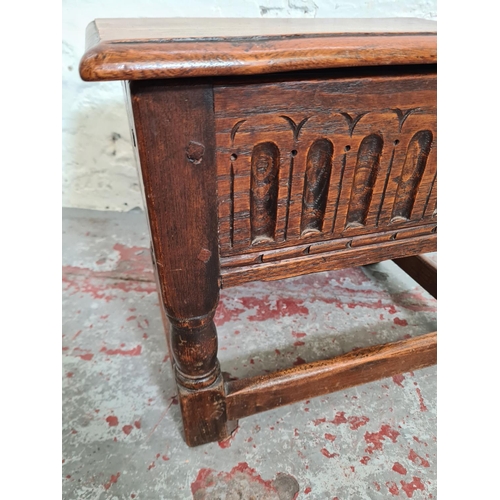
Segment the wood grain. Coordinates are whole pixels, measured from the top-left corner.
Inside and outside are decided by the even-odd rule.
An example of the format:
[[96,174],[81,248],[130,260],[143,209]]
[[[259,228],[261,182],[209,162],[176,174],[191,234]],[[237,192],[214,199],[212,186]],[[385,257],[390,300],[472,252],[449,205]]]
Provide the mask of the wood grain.
[[384,19],[207,19],[186,18],[182,19],[102,19],[94,21],[87,28],[86,51],[80,62],[80,76],[87,81],[155,79],[225,75],[246,75],[310,69],[403,64],[422,64],[435,63],[437,59],[436,40],[436,26],[434,22],[410,18]]
[[[217,231],[215,144],[212,86],[201,82],[191,86],[166,82],[130,82],[131,105],[137,138],[137,144],[152,241],[152,252],[160,287],[164,310],[170,322],[169,347],[171,351],[180,400],[187,443],[192,446],[226,437],[230,431],[223,405],[224,397],[220,368],[217,359],[217,332],[213,320],[219,297],[219,265]],[[193,405],[198,406],[203,426],[192,411]]]
[[237,419],[313,397],[337,391],[401,373],[418,369],[433,365],[437,360],[437,333],[430,333],[421,336],[382,345],[360,349],[328,360],[309,363],[265,375],[234,381],[227,383],[227,394],[226,401],[228,418]]
[[434,233],[425,236],[382,242],[375,244],[353,248],[349,246],[349,239],[339,243],[335,241],[331,243],[344,247],[342,249],[326,251],[316,254],[310,252],[306,254],[292,258],[285,258],[272,262],[263,262],[260,256],[256,257],[253,264],[233,268],[227,267],[221,268],[221,287],[226,288],[253,281],[269,281],[318,272],[361,266],[378,262],[385,260],[399,258],[423,253],[437,251],[437,237]]
[[194,446],[229,437],[239,417],[436,363],[436,333],[356,351],[328,360],[307,364],[263,376],[224,383],[217,357],[218,339],[213,319],[221,289],[255,280],[269,280],[363,265],[391,259],[436,297],[436,268],[419,254],[436,250],[437,213],[436,40],[435,23],[419,20],[239,19],[204,20],[192,19],[97,20],[88,27],[86,51],[79,70],[84,80],[131,80],[126,87],[134,148],[139,162],[152,242],[152,253],[177,384],[187,445]]
[[[223,257],[378,232],[430,223],[434,216],[427,208],[435,205],[436,143],[436,81],[435,66],[424,67],[360,70],[345,70],[274,78],[270,76],[250,79],[216,80],[214,89],[216,129],[220,250]],[[273,205],[272,237],[264,239],[256,247],[252,233],[255,224],[250,205],[256,205],[254,189],[249,189],[255,148],[272,142],[280,157],[272,161],[279,166],[277,175],[273,173],[273,182],[278,179],[277,203]],[[407,217],[394,217],[392,212],[399,213],[402,206]],[[420,138],[426,139],[420,146]]]
[[437,299],[437,266],[434,261],[425,255],[417,255],[393,260],[398,266],[410,276],[432,296]]

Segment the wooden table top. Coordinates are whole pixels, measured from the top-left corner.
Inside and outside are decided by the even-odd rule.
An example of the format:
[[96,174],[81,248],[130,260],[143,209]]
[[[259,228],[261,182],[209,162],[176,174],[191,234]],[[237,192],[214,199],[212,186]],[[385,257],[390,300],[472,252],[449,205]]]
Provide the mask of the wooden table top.
[[80,63],[80,76],[87,81],[121,80],[263,74],[288,71],[360,66],[437,63],[436,22],[416,18],[354,19],[205,18],[145,19],[97,19],[88,26],[86,36],[86,51]]

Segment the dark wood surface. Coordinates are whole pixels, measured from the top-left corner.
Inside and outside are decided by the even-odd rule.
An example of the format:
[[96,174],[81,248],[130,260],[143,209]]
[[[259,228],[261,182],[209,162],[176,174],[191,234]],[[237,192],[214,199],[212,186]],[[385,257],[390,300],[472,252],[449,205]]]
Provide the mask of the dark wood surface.
[[[254,78],[250,81],[241,80],[217,81],[214,90],[216,129],[220,249],[223,257],[336,239],[411,227],[435,221],[436,195],[436,66],[430,65],[423,67],[319,72],[312,74]],[[256,158],[264,165],[269,164],[268,173],[256,175]],[[257,237],[256,226],[266,233]],[[258,182],[267,187],[263,192]]]
[[328,360],[309,363],[265,375],[233,381],[227,383],[227,408],[228,418],[235,420],[253,414],[313,397],[344,389],[408,371],[426,367],[435,364],[437,359],[437,333],[430,333],[421,336],[382,345],[360,349]]
[[436,63],[436,22],[413,18],[383,19],[206,19],[186,18],[182,19],[98,19],[87,26],[86,51],[80,63],[80,75],[86,81],[157,79],[222,75],[247,75],[311,69],[383,65]]
[[187,443],[192,446],[226,437],[230,431],[225,412],[223,386],[217,355],[217,333],[213,320],[219,297],[219,264],[217,230],[215,148],[212,86],[201,82],[191,86],[156,81],[152,82],[131,82],[129,90],[152,243],[152,253],[159,280],[163,306],[170,323],[169,345],[173,359]]
[[418,255],[402,258],[394,259],[392,260],[430,294],[437,299],[437,265],[432,259],[425,255]]
[[[436,251],[438,237],[434,234],[425,236],[405,239],[401,241],[391,241],[381,242],[355,248],[344,247],[343,249],[322,252],[317,254],[310,254],[287,258],[278,259],[271,261],[230,268],[221,268],[221,286],[225,288],[240,285],[247,282],[260,280],[267,281],[287,278],[317,272],[367,265],[385,260],[413,255],[422,252],[431,252]],[[349,240],[338,244],[349,245]]]
[[255,280],[270,280],[392,259],[433,294],[437,274],[425,259],[411,257],[436,250],[437,233],[436,96],[436,24],[417,20],[221,20],[197,24],[195,19],[169,20],[98,20],[87,28],[87,50],[79,69],[86,80],[133,80],[125,85],[134,146],[140,167],[152,241],[152,252],[178,389],[186,440],[191,447],[230,436],[238,418],[296,401],[433,364],[436,360],[436,334],[355,351],[334,359],[303,365],[261,377],[225,383],[217,359],[218,339],[213,319],[219,298],[219,289]]

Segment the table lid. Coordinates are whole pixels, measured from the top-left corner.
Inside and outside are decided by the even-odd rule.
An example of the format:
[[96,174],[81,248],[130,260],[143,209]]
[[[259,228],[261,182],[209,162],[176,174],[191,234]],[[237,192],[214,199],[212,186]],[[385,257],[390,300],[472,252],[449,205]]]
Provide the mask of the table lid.
[[123,80],[261,74],[300,70],[363,66],[411,64],[432,64],[437,62],[436,35],[436,22],[414,18],[363,19],[283,18],[145,18],[141,19],[96,19],[86,29],[86,51],[80,63],[80,76],[88,81]]

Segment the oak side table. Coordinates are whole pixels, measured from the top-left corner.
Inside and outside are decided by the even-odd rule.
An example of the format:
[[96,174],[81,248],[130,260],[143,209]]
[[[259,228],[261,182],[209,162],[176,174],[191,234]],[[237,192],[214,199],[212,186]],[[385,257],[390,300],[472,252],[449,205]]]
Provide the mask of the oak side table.
[[436,138],[436,23],[417,19],[188,19],[100,19],[87,26],[87,50],[80,63],[80,76],[87,81],[123,80],[127,98],[132,138],[140,170],[152,242],[152,254],[178,389],[187,445],[194,446],[228,437],[240,417],[436,363],[436,333],[355,351],[332,359],[309,363],[270,374],[234,381],[224,381],[217,358],[217,334],[213,319],[221,289],[255,280],[273,280],[315,272],[365,265],[392,259],[436,298],[436,268],[422,253],[437,251]]

